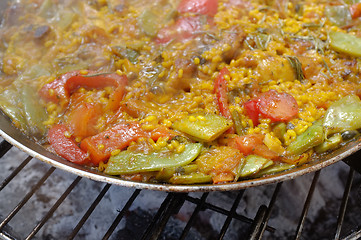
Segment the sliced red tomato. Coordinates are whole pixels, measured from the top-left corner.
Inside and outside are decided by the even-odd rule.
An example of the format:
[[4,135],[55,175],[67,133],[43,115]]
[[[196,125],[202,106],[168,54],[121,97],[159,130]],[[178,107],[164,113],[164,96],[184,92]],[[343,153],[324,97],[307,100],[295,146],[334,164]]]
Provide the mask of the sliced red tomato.
[[91,103],[83,102],[71,109],[69,113],[68,112],[67,124],[69,128],[75,137],[79,137],[83,138],[97,134],[96,125],[97,121],[99,117],[103,113],[102,108],[100,103]]
[[276,90],[270,90],[257,97],[248,101],[244,105],[247,114],[252,121],[255,126],[259,124],[259,114],[266,118],[268,118],[275,122],[280,121],[288,121],[297,115],[299,110],[297,102],[292,95],[284,92],[279,94]]
[[81,142],[80,147],[81,149],[90,154],[91,161],[96,165],[100,163],[99,162],[107,160],[111,155],[112,151],[117,149],[121,150],[127,147],[132,142],[142,137],[147,137],[148,135],[141,127],[138,123],[134,122],[125,122],[117,125],[111,128],[96,135],[86,138]]
[[97,74],[93,72],[90,72],[86,75],[81,74],[80,71],[75,71],[64,74],[50,83],[46,84],[40,89],[39,93],[42,98],[48,101],[52,101],[57,103],[66,104],[69,102],[69,98],[72,93],[76,90],[81,87],[88,89],[101,89],[110,86],[116,89],[110,97],[111,103],[111,110],[114,110],[118,108],[120,99],[123,97],[125,91],[125,87],[128,81],[126,76],[124,75],[121,76],[115,73],[109,74]]
[[361,3],[356,3],[350,6],[350,12],[352,19],[355,19],[361,16]]
[[178,134],[172,131],[168,128],[164,126],[159,126],[150,132],[150,138],[154,140],[155,141],[157,141],[160,137],[164,138],[168,137],[170,139]]
[[279,93],[275,90],[270,90],[264,93],[263,93],[258,102],[259,111],[264,117],[269,118],[273,121],[287,121],[295,117],[298,113],[298,106],[297,102],[293,96],[287,93],[283,92],[284,93]]
[[188,12],[192,13],[196,13],[210,16],[214,16],[217,12],[218,8],[218,0],[182,0],[178,6],[177,10],[181,13],[188,13]]
[[62,157],[72,162],[79,164],[84,164],[88,163],[89,159],[89,155],[78,147],[78,145],[74,142],[72,138],[69,138],[65,136],[68,130],[66,126],[62,124],[52,126],[49,130],[48,135],[48,140],[52,147],[55,151],[58,154]]
[[275,152],[269,149],[263,142],[264,136],[261,134],[248,134],[250,135],[238,136],[237,136],[230,140],[228,144],[229,146],[237,149],[246,156],[251,154],[255,154],[262,157],[273,160],[279,158],[279,155]]
[[167,43],[173,40],[180,41],[185,41],[190,39],[196,36],[198,31],[199,32],[202,28],[202,23],[200,17],[196,16],[197,17],[182,17],[178,19],[175,23],[169,26],[162,29],[158,31],[156,42],[161,43]]

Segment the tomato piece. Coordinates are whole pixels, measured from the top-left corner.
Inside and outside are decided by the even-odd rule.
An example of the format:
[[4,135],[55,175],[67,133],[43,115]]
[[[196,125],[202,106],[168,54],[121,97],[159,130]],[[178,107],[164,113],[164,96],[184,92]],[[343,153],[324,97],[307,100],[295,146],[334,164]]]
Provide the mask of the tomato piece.
[[194,17],[184,17],[180,18],[173,24],[160,30],[159,31],[157,37],[156,42],[161,43],[167,43],[173,40],[180,41],[185,41],[190,39],[196,36],[198,32],[202,29],[202,25],[201,20],[198,16]]
[[117,149],[122,150],[128,146],[132,142],[142,137],[147,137],[148,134],[144,131],[138,123],[134,122],[124,122],[126,123],[121,123],[111,128],[96,135],[89,137],[85,138],[80,144],[80,148],[90,154],[91,161],[96,165],[100,163],[99,162],[107,160],[111,155],[112,151]]
[[287,121],[295,117],[298,113],[298,106],[297,102],[293,96],[287,93],[279,93],[275,90],[269,90],[261,95],[258,102],[259,111],[263,116],[272,120],[273,121]]
[[52,126],[49,130],[48,135],[48,140],[52,147],[55,151],[58,154],[62,157],[72,162],[79,164],[84,164],[88,163],[89,159],[89,155],[78,147],[78,146],[72,139],[65,136],[65,135],[68,130],[66,126],[62,124]]
[[288,121],[297,115],[299,110],[297,102],[293,96],[287,93],[279,93],[273,89],[266,92],[255,98],[248,101],[244,104],[244,107],[248,116],[253,122],[256,127],[259,123],[259,114],[263,117],[268,118],[275,122],[280,121]]
[[188,12],[192,13],[196,13],[210,16],[214,16],[217,12],[218,8],[218,0],[182,0],[178,6],[177,10],[181,13],[186,13]]
[[115,88],[115,90],[110,97],[110,109],[113,110],[117,109],[119,106],[119,102],[123,96],[125,92],[125,87],[129,81],[125,75],[121,76],[115,73],[109,74],[97,74],[93,72],[88,72],[88,75],[83,75],[78,71],[74,71],[65,74],[61,76],[53,81],[45,85],[40,89],[39,93],[42,98],[48,101],[52,101],[56,103],[60,103],[63,105],[68,104],[70,95],[79,88],[83,87],[87,89],[101,89],[109,86]]
[[252,121],[254,126],[257,126],[259,123],[259,113],[260,115],[259,109],[257,103],[257,99],[253,99],[244,103],[244,106],[246,113],[248,116]]
[[352,19],[355,19],[361,16],[361,3],[356,3],[350,6],[350,12]]
[[100,103],[92,103],[82,102],[71,110],[69,114],[68,112],[67,124],[75,137],[80,137],[82,138],[97,134],[97,131],[95,127],[98,118],[103,112]]
[[259,145],[263,144],[263,135],[259,134],[249,134],[251,135],[238,136],[234,138],[236,145],[235,145],[237,149],[239,149],[241,153],[245,154],[243,155],[248,155],[254,152],[255,148]]
[[172,131],[168,128],[164,126],[159,126],[150,132],[150,138],[155,141],[157,141],[160,137],[164,138],[168,137],[170,139],[175,136],[176,136],[176,133]]

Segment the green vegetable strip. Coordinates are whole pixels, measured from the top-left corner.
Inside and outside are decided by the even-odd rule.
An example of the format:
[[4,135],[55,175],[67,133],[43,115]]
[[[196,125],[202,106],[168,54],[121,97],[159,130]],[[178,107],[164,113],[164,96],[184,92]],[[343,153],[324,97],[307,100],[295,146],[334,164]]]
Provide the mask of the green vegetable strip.
[[120,154],[110,157],[106,168],[104,172],[111,175],[127,174],[143,172],[150,171],[158,171],[164,168],[168,168],[182,166],[186,165],[193,161],[199,154],[203,145],[199,143],[190,143],[185,146],[185,150],[181,153],[176,153],[168,154],[165,152],[154,152],[148,155],[141,153],[136,153],[128,151],[122,151]]
[[[232,127],[233,123],[232,121],[225,118],[216,114],[207,114],[205,115],[192,115],[191,117],[187,117],[175,122],[172,127],[175,129],[185,133],[195,140],[208,142],[214,140],[231,127]],[[202,117],[204,119],[199,119],[198,117]],[[194,116],[194,120],[190,119]]]
[[345,33],[339,32],[331,32],[329,33],[330,41],[330,46],[333,50],[353,56],[357,57],[361,57],[361,38],[359,38],[353,35]]
[[304,132],[296,138],[296,140],[289,145],[286,150],[288,155],[299,155],[316,146],[322,143],[324,138],[323,131],[323,127],[320,123],[316,123],[311,126]]

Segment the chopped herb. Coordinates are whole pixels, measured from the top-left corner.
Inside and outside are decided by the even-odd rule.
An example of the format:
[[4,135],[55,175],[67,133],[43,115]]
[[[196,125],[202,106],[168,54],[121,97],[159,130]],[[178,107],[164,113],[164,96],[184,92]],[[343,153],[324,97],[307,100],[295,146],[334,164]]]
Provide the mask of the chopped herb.
[[285,57],[289,62],[294,70],[295,71],[296,79],[300,81],[304,80],[304,74],[302,69],[302,65],[298,58],[295,56],[285,56]]

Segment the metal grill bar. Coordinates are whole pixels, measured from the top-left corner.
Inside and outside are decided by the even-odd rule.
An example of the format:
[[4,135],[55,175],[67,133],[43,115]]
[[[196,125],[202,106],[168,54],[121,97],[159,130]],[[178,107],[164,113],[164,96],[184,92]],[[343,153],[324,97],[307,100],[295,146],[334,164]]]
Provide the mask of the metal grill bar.
[[4,140],[3,140],[0,145],[0,158],[4,156],[12,147],[12,145],[11,144]]
[[[229,215],[230,211],[224,209],[214,205],[208,203],[204,203],[204,207],[205,209],[209,209],[213,211],[217,212],[223,215]],[[253,219],[246,217],[242,215],[235,213],[233,217],[234,219],[242,221],[246,223],[252,224],[253,223]],[[188,196],[187,195],[186,200],[195,204],[199,204],[200,200],[200,199],[195,198]],[[275,230],[275,228],[268,226],[266,226],[266,230],[272,232],[276,231]]]
[[220,239],[220,240],[224,238],[225,234],[228,229],[231,222],[236,212],[236,210],[243,195],[245,191],[244,190],[240,190],[232,206],[230,213],[229,213],[225,222],[223,226],[219,235],[218,239]]
[[113,223],[110,227],[105,235],[104,234],[103,240],[109,239],[109,238],[116,228],[126,212],[128,211],[130,207],[133,203],[139,194],[141,190],[137,189],[133,192],[132,196],[129,199],[126,204],[123,208],[122,211],[120,211]]
[[359,228],[359,230],[342,239],[343,240],[356,240],[361,238],[361,228]]
[[152,222],[142,237],[142,239],[158,239],[164,228],[166,224],[171,216],[172,215],[178,212],[181,206],[183,205],[185,197],[188,194],[178,193],[169,193],[167,197],[163,202],[159,210],[153,219]]
[[0,226],[0,232],[4,227],[18,212],[26,203],[32,196],[42,185],[50,175],[54,172],[55,168],[53,167],[51,167],[46,173],[28,193],[21,201],[11,212],[1,223]]
[[180,238],[181,239],[183,240],[186,237],[194,222],[196,217],[202,209],[207,198],[209,194],[210,193],[204,193],[201,198],[199,204],[197,204],[197,206],[194,210],[185,228],[184,229]]
[[[260,225],[259,224],[260,228],[255,231],[254,235],[252,235],[254,239],[261,239],[263,235],[265,230],[273,208],[275,204],[276,200],[282,186],[282,182],[277,184],[272,196],[271,200],[268,207],[267,208],[265,214],[260,214],[263,215],[263,218],[261,218],[262,221]],[[252,240],[252,237],[251,238]]]
[[266,215],[267,209],[268,208],[264,205],[261,205],[259,208],[255,217],[254,222],[251,227],[250,235],[249,239],[252,240],[260,239],[259,238],[259,234],[261,231],[262,222]]
[[351,189],[354,176],[354,170],[350,168],[350,169],[345,189],[342,200],[341,206],[339,211],[339,215],[337,223],[337,228],[335,236],[335,240],[341,239],[340,238],[340,236],[345,215],[348,201]]
[[32,157],[28,156],[30,157],[28,157],[13,171],[12,172],[1,184],[0,187],[0,191],[7,186],[8,182],[9,184],[10,182],[24,167],[29,163],[32,158]]
[[305,220],[309,209],[312,198],[317,182],[319,178],[320,174],[321,171],[319,169],[314,175],[314,177],[308,193],[304,206],[299,223],[297,228],[296,233],[295,239],[300,239],[301,237],[302,232]]
[[96,199],[94,200],[92,204],[88,209],[79,222],[71,234],[68,238],[68,240],[74,239],[74,238],[82,227],[91,214],[95,209],[109,189],[111,185],[110,184],[106,184],[102,190],[98,195]]
[[32,231],[25,239],[26,240],[28,240],[32,238],[42,227],[53,214],[55,211],[65,199],[73,189],[79,182],[81,179],[82,178],[78,176],[66,190],[61,196],[58,200],[43,218],[35,227]]

